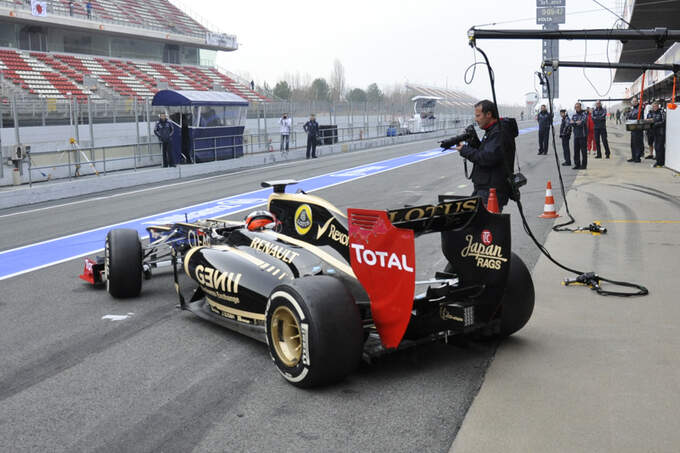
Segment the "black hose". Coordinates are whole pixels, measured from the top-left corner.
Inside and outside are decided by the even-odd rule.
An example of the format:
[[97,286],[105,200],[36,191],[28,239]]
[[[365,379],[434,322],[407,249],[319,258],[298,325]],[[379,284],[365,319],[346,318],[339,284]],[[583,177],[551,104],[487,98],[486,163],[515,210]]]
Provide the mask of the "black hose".
[[[568,267],[556,260],[542,244],[538,240],[533,233],[529,225],[524,212],[520,197],[517,197],[516,202],[523,224],[524,230],[544,256],[560,268],[577,275],[577,279],[565,281],[565,284],[576,283],[587,285],[601,295],[607,295],[627,297],[632,296],[640,296],[647,295],[649,292],[647,288],[636,283],[617,281],[601,277],[591,271],[587,273],[579,270]],[[473,44],[474,47],[483,57],[488,70],[493,102],[498,107],[495,89],[495,81],[494,74],[487,56],[484,51]],[[635,288],[639,291],[633,292],[622,292],[605,290],[601,288],[600,282],[607,282],[614,285]],[[567,202],[557,153],[554,129],[554,125],[551,125],[552,133],[553,145],[561,186],[562,193],[566,204]],[[550,108],[552,114],[552,98],[548,84],[548,89]],[[568,207],[566,208],[572,221],[562,225],[566,225],[575,221],[569,212]],[[513,192],[520,190],[512,187]],[[508,179],[512,185],[512,176]],[[499,121],[499,125],[503,122]]]

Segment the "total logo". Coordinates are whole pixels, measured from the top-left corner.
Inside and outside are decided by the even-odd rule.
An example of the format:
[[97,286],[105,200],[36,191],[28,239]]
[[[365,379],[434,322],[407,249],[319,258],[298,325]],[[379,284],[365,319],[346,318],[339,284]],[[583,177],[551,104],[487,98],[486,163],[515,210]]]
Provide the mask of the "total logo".
[[312,212],[310,206],[306,204],[301,204],[297,209],[295,213],[294,223],[296,231],[299,235],[303,236],[307,234],[311,228],[312,224]]
[[393,268],[413,273],[414,269],[413,266],[409,266],[407,262],[407,258],[406,254],[397,255],[397,254],[384,251],[374,251],[366,248],[360,244],[353,243],[351,246],[354,250],[356,254],[356,259],[359,264],[364,263],[369,266],[377,266],[388,269]]

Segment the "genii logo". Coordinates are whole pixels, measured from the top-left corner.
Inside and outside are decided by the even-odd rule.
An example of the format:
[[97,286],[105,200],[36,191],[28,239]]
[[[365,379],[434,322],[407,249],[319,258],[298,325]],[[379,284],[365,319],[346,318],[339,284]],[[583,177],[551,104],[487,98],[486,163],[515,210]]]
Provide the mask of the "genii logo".
[[310,206],[306,204],[302,204],[296,209],[294,221],[296,231],[299,235],[303,236],[307,234],[311,228],[312,224],[312,214]]

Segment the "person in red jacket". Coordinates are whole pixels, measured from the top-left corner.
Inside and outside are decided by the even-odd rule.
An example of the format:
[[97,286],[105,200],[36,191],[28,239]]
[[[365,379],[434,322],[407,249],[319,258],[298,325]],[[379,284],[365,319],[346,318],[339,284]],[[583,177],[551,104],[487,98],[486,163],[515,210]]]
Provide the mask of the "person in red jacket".
[[587,124],[588,130],[587,143],[587,147],[588,153],[596,150],[596,146],[594,136],[594,123],[592,117],[592,111],[589,106],[587,109]]

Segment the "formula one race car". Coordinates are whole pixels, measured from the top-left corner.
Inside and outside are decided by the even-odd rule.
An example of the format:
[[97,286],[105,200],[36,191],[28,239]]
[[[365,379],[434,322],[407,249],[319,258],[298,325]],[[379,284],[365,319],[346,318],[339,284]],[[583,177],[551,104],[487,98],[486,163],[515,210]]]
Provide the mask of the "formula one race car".
[[[135,297],[141,292],[142,276],[150,277],[152,268],[167,264],[172,266],[181,308],[207,320],[267,343],[278,370],[293,386],[308,387],[341,380],[357,366],[362,357],[368,360],[383,353],[455,335],[502,337],[515,333],[528,322],[534,307],[534,289],[530,273],[520,258],[511,251],[509,215],[488,213],[478,197],[440,196],[437,204],[382,210],[348,209],[347,216],[325,200],[302,192],[286,194],[286,187],[297,182],[288,180],[262,183],[263,187],[273,187],[266,211],[254,212],[243,223],[215,220],[148,227],[151,242],[144,248],[135,230],[110,230],[106,237],[105,256],[97,261],[88,260],[82,277],[92,283],[105,282],[112,297]],[[439,231],[443,253],[450,264],[425,281],[415,281],[415,236]],[[177,276],[181,268],[198,285],[186,301]]]

